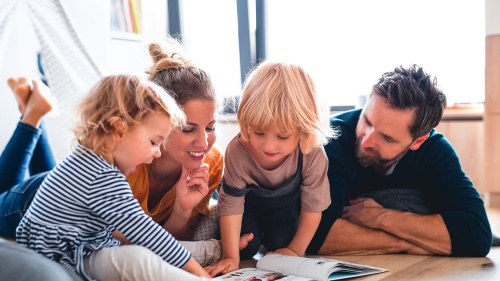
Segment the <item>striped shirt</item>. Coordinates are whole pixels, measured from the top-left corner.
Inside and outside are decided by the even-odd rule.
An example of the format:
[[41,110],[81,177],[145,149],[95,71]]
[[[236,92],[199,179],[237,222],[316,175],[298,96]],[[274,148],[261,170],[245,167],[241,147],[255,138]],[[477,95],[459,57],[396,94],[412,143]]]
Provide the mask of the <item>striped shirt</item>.
[[84,267],[83,259],[98,250],[108,247],[120,246],[120,242],[112,236],[112,232],[116,229],[123,233],[128,240],[134,244],[146,247],[174,266],[181,267],[187,263],[191,255],[175,238],[144,213],[137,201],[133,196],[126,178],[115,166],[110,164],[101,156],[79,145],[74,152],[52,170],[41,185],[30,207],[17,228],[17,242],[62,264],[87,278],[91,279]]

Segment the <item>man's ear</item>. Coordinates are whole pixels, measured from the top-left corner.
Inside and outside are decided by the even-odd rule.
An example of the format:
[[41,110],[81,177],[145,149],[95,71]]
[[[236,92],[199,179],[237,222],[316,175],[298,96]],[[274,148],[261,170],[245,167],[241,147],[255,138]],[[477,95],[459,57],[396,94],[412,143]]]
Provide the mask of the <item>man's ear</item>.
[[430,134],[427,134],[418,138],[410,145],[409,149],[411,150],[415,150],[419,149],[420,146],[428,139],[429,135]]

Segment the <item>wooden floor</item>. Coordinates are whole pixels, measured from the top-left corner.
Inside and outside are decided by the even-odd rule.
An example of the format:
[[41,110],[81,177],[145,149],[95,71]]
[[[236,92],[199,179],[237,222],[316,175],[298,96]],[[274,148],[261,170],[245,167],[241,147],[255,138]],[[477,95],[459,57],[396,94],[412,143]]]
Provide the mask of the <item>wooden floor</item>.
[[[466,281],[489,280],[500,280],[500,247],[493,247],[487,257],[481,258],[460,258],[408,255],[404,254],[380,255],[354,256],[333,256],[334,259],[389,269],[388,272],[352,279],[358,281],[371,281],[382,280],[387,281],[398,280],[462,280]],[[492,229],[495,234],[500,235],[500,209],[488,209],[488,215]],[[255,267],[255,261],[242,261],[242,267]]]
[[[500,280],[500,247],[493,247],[487,257],[481,258],[458,258],[408,255],[404,254],[380,255],[354,256],[333,256],[334,259],[390,269],[388,272],[363,277],[359,277],[352,279],[358,281],[371,281],[382,280],[387,281],[398,280],[461,280],[465,281],[488,280],[496,281]],[[493,232],[500,237],[500,209],[488,209],[488,215]],[[256,260],[247,260],[241,262],[241,267],[255,267]]]

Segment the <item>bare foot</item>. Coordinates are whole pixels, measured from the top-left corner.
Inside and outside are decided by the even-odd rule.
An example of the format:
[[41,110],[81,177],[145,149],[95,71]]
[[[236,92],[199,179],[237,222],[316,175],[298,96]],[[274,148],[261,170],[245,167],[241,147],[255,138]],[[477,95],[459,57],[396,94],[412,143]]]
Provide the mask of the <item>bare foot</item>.
[[7,82],[8,84],[15,96],[18,104],[19,111],[20,111],[22,115],[24,115],[25,109],[30,96],[31,91],[31,87],[28,82],[28,81],[25,77],[21,77],[19,78],[9,78]]
[[248,244],[254,238],[253,233],[248,233],[246,234],[245,234],[240,237],[239,250],[241,250],[245,248]]
[[40,82],[33,80],[33,89],[26,105],[25,112],[22,119],[22,122],[33,126],[38,127],[40,123],[43,116],[52,110],[53,106],[50,97],[50,89]]

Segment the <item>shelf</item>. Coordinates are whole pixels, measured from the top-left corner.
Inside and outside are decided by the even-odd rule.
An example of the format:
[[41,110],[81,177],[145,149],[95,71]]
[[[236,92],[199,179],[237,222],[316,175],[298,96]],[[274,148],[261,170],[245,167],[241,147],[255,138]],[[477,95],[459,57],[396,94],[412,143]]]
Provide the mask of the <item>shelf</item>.
[[113,39],[129,41],[134,41],[139,42],[143,41],[143,36],[140,34],[125,32],[115,31],[111,31],[110,33],[110,37]]
[[448,106],[443,113],[442,121],[478,121],[483,120],[484,112],[484,104],[469,104],[471,105],[463,104],[455,104],[457,105]]
[[110,26],[111,38],[114,39],[130,41],[143,41],[141,34],[142,29],[141,8],[141,0],[108,0],[110,5]]

